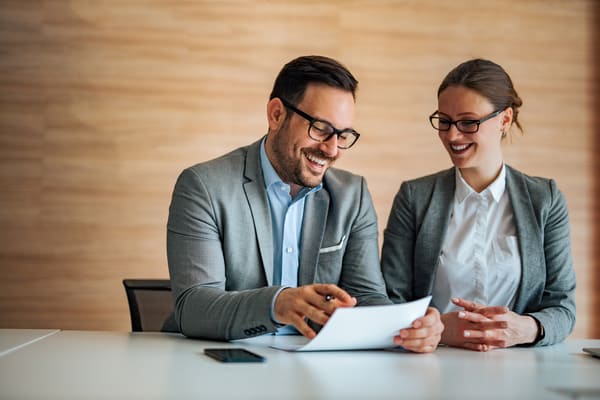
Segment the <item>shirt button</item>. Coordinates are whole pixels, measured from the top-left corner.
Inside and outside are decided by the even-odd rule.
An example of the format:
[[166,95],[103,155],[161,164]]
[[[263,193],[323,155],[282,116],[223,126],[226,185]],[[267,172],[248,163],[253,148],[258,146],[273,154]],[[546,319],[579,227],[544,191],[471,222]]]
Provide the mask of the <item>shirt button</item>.
[[286,250],[287,253],[292,253],[293,251],[294,250],[290,247],[287,247]]

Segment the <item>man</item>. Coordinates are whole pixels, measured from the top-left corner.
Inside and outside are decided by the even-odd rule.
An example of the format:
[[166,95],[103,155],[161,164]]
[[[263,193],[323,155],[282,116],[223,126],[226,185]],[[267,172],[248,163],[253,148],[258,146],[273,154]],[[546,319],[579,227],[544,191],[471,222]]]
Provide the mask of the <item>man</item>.
[[[175,318],[181,332],[187,336],[221,340],[237,339],[294,328],[309,339],[315,337],[315,324],[323,326],[337,307],[389,304],[379,264],[377,221],[371,198],[363,178],[341,170],[330,168],[341,155],[356,142],[359,136],[352,128],[357,81],[347,69],[335,60],[319,56],[299,57],[286,64],[277,77],[267,107],[268,134],[257,142],[210,161],[188,168],[180,175],[174,190],[168,222],[167,247],[170,274],[175,297]],[[431,352],[437,347],[443,327],[437,311],[429,309],[427,314],[395,338],[396,343],[416,352]]]

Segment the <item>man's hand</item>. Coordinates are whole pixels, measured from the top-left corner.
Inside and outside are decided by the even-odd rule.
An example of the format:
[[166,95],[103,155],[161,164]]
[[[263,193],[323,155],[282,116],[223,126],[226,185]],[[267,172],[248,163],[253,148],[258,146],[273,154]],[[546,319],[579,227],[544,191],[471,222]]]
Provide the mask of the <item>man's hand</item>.
[[316,332],[306,323],[305,317],[323,326],[337,307],[352,307],[356,305],[357,300],[342,289],[335,285],[331,284],[314,284],[295,288],[287,288],[281,291],[277,297],[274,307],[274,314],[275,318],[279,323],[286,324],[291,324],[295,326],[301,334],[310,339],[315,338]]
[[441,321],[439,312],[436,308],[429,307],[425,315],[415,320],[410,328],[400,330],[399,335],[394,337],[394,344],[399,345],[408,350],[419,353],[426,353],[433,352],[436,348],[441,339],[441,336],[444,326]]

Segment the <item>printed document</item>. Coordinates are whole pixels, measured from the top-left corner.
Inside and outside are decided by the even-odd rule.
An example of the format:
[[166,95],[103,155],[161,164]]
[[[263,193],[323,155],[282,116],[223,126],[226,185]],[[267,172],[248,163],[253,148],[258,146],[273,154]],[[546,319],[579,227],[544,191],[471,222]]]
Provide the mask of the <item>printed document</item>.
[[430,296],[407,303],[390,305],[343,308],[337,308],[326,324],[314,339],[310,340],[303,338],[303,343],[284,343],[270,346],[282,350],[293,351],[355,350],[364,349],[380,349],[394,347],[393,337],[398,335],[400,329],[409,327],[414,320],[424,315],[432,297]]

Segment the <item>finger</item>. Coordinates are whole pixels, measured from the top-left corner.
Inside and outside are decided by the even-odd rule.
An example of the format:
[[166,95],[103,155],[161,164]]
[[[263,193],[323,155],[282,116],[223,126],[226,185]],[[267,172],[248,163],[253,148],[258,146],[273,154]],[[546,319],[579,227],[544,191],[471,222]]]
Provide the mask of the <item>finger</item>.
[[290,318],[291,322],[291,324],[295,326],[298,331],[304,336],[310,339],[312,339],[316,336],[316,332],[308,325],[306,321],[301,315],[297,314],[296,314]]
[[506,340],[502,337],[498,336],[502,334],[502,330],[465,330],[462,335],[469,340],[469,342],[484,344],[491,346],[502,347],[506,347]]
[[508,328],[508,323],[507,321],[499,320],[490,320],[488,321],[481,322],[475,324],[472,329],[475,329],[481,331],[499,331]]
[[428,307],[425,316],[416,319],[411,325],[413,328],[430,327],[434,326],[439,323],[441,323],[440,314],[438,310],[432,307]]
[[394,336],[394,344],[402,346],[404,349],[419,353],[430,352],[434,350],[437,346],[438,341],[431,337],[427,338],[411,339],[406,339],[399,336]]
[[412,328],[401,329],[398,336],[405,340],[421,339],[426,338],[431,335],[430,330],[431,329],[425,328],[418,328],[420,329]]
[[421,328],[407,328],[400,330],[398,336],[404,339],[411,339],[426,338],[434,336],[440,336],[444,328],[441,323],[437,323],[429,326],[425,326]]
[[458,311],[458,318],[469,322],[476,323],[480,323],[488,321],[490,321],[490,319],[483,315],[477,312],[462,311]]
[[305,315],[314,321],[319,323],[324,324],[323,322],[319,322],[320,318],[321,318],[319,314],[322,314],[327,317],[331,316],[335,310],[338,306],[334,298],[329,295],[323,296],[313,291],[308,292],[304,298],[305,302],[305,306],[301,310]]
[[458,314],[458,318],[462,320],[477,324],[483,329],[500,328],[506,328],[509,324],[503,320],[497,320],[491,319],[487,316],[477,312],[460,311]]
[[344,290],[336,285],[330,284],[315,284],[310,286],[312,286],[319,299],[314,301],[320,302],[324,299],[331,299],[327,301],[335,301],[336,306],[348,306],[350,307],[356,305],[356,298],[353,297]]
[[491,306],[489,307],[485,307],[477,311],[480,313],[490,318],[495,317],[506,314],[510,311],[508,307],[502,306]]
[[403,348],[412,352],[419,353],[430,353],[434,351],[437,347],[438,346],[430,345],[417,345],[413,346],[409,344],[401,346],[403,347]]
[[485,305],[474,302],[461,298],[452,298],[452,302],[456,305],[463,308],[468,311],[476,311],[481,308],[485,307]]
[[487,344],[475,343],[466,342],[462,344],[462,348],[463,347],[467,349],[476,351],[485,352],[489,350],[491,348]]
[[505,348],[506,346],[506,341],[504,340],[499,339],[481,338],[466,338],[470,341],[468,342],[475,344],[479,344],[487,346],[487,350],[494,348]]
[[[274,313],[276,320],[282,323],[295,325],[304,323],[303,318],[307,317],[320,324],[323,325],[328,321],[328,313],[317,306],[312,305],[310,301],[311,293],[314,298],[318,298],[314,291],[306,287],[299,288],[287,288],[281,291],[276,299]],[[320,299],[322,303],[325,301]]]
[[399,331],[398,338],[404,341],[419,340],[425,340],[429,344],[433,343],[437,344],[440,340],[443,329],[443,324],[439,323],[434,323],[433,325],[421,328],[406,328]]
[[304,316],[309,319],[321,325],[325,325],[329,319],[330,315],[331,314],[319,308],[313,307],[309,305],[306,308],[304,312]]
[[[287,310],[287,314],[293,318],[299,318],[303,320],[307,318],[323,326],[328,321],[330,313],[327,309],[325,299],[317,294],[312,288],[304,287],[295,289],[288,289],[289,291],[294,290],[294,302],[290,304]],[[294,323],[298,323],[298,320],[294,319]],[[285,293],[284,289],[281,293]]]

